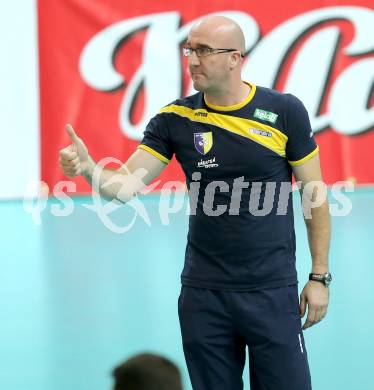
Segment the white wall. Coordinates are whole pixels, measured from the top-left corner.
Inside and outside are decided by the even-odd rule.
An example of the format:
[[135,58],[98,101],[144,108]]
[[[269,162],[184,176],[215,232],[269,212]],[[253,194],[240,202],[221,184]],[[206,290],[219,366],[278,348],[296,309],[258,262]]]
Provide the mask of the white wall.
[[30,182],[39,180],[39,120],[37,42],[37,19],[36,0],[14,0],[7,2],[2,2],[0,14],[0,140],[0,199],[15,198],[22,198],[26,188]]

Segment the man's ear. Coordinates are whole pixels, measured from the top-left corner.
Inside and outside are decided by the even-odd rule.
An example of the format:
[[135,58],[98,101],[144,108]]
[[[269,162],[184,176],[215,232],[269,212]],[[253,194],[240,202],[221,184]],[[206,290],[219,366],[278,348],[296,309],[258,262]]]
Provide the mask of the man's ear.
[[231,70],[236,67],[240,58],[240,54],[237,52],[235,52],[231,54],[230,59],[230,64],[229,62],[230,70]]

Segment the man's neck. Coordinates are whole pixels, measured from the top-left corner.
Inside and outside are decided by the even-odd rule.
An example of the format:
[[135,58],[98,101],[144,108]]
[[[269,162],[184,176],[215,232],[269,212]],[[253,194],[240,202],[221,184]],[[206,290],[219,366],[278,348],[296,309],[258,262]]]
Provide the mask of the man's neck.
[[240,82],[219,91],[210,91],[204,92],[204,97],[206,102],[211,105],[227,107],[228,106],[232,106],[240,103],[246,99],[250,93],[251,89],[250,85],[240,80]]

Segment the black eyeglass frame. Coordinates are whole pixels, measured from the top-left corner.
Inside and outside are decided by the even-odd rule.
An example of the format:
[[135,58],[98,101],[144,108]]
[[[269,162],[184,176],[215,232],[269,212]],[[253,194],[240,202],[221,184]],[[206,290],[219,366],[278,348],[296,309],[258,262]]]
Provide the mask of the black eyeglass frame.
[[[244,55],[239,51],[241,50],[235,49],[218,48],[202,47],[193,49],[193,48],[184,45],[183,50],[183,55],[187,57],[191,56],[194,51],[198,58],[203,57],[205,57],[216,54],[221,54],[221,53],[237,51],[240,52],[240,56],[244,59]],[[208,54],[204,55],[198,54],[197,50],[209,50]],[[188,49],[192,53],[190,54],[186,54]]]

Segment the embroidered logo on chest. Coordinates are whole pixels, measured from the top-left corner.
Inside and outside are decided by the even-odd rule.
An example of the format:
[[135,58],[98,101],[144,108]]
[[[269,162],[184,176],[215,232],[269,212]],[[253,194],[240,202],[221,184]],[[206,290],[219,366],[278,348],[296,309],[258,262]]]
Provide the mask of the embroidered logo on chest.
[[276,121],[278,117],[278,114],[272,113],[274,112],[267,111],[257,108],[256,109],[254,113],[254,118],[257,118],[264,121],[267,121],[274,124]]
[[254,134],[266,137],[272,137],[273,134],[270,132],[254,128],[249,128],[249,132],[250,132]]
[[205,132],[203,133],[194,133],[194,144],[196,149],[200,154],[204,155],[208,153],[211,149],[213,145],[213,139],[212,132]]

